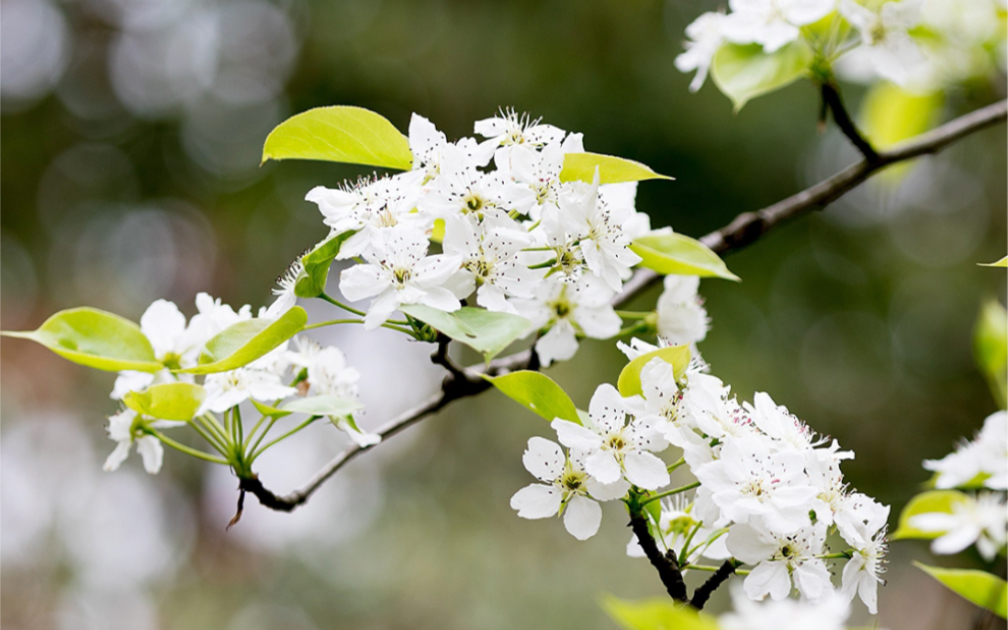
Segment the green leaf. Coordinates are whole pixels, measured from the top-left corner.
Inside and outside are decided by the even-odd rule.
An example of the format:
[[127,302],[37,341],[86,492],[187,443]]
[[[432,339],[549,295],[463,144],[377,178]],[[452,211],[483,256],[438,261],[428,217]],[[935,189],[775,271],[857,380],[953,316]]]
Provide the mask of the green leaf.
[[685,604],[676,604],[666,599],[650,599],[635,601],[629,601],[606,595],[600,605],[618,625],[626,630],[719,630],[719,626],[714,618],[694,610]]
[[987,379],[993,395],[1000,407],[1004,410],[1008,404],[1008,312],[995,300],[988,300],[981,308],[979,317],[974,329],[974,353],[979,369]]
[[631,182],[652,179],[663,179],[672,180],[673,178],[654,172],[650,167],[638,162],[608,155],[592,153],[566,153],[564,158],[563,166],[559,176],[562,182],[583,181],[592,184],[597,167],[601,184]]
[[980,607],[990,611],[1002,618],[1008,618],[1008,582],[994,575],[979,570],[947,569],[925,565],[915,561],[914,564],[954,592]]
[[37,342],[62,357],[75,363],[100,370],[116,372],[124,370],[155,372],[165,367],[156,358],[152,346],[138,325],[117,315],[96,309],[83,307],[60,311],[49,318],[35,331],[17,332],[7,331],[0,333],[4,336],[27,339]]
[[482,354],[487,362],[514,341],[524,336],[530,331],[532,324],[528,319],[508,313],[492,312],[479,308],[464,307],[452,313],[448,313],[422,305],[402,305],[399,310],[411,317],[424,322],[453,339],[471,347]]
[[943,532],[926,532],[912,527],[909,523],[910,518],[919,514],[932,513],[952,513],[954,505],[970,500],[968,496],[956,490],[933,490],[916,495],[904,508],[900,515],[897,530],[889,537],[893,540],[912,539],[921,539],[930,540],[940,536]]
[[701,242],[686,236],[674,233],[662,234],[654,233],[636,238],[629,247],[643,259],[638,266],[651,269],[663,275],[693,275],[701,277],[716,277],[737,281],[741,280],[728,269],[720,257]]
[[886,81],[875,84],[864,97],[859,117],[863,133],[873,146],[882,150],[927,131],[938,121],[945,99],[941,92],[925,93],[912,93]]
[[217,373],[232,370],[242,367],[263,356],[288,340],[303,329],[307,322],[307,315],[303,308],[295,305],[276,320],[256,318],[235,323],[209,340],[200,355],[197,367],[179,370],[180,373],[201,374]]
[[160,419],[178,421],[189,421],[193,418],[205,399],[206,393],[202,386],[189,383],[176,382],[153,385],[141,392],[129,392],[123,398],[123,403],[129,408],[144,416]]
[[564,390],[548,376],[535,371],[523,370],[496,377],[486,377],[498,390],[548,421],[558,418],[581,424],[577,408]]
[[327,416],[336,416],[343,417],[348,416],[364,408],[362,404],[354,400],[333,395],[320,395],[316,396],[295,399],[282,405],[281,409],[286,412],[303,413],[310,415]]
[[808,74],[813,58],[813,52],[803,40],[798,40],[771,53],[765,53],[761,45],[755,44],[747,45],[725,44],[716,53],[711,68],[711,77],[720,90],[731,99],[736,113],[751,99],[783,87]]
[[689,347],[685,345],[662,348],[642,355],[627,364],[619,375],[617,387],[623,397],[642,394],[641,372],[645,365],[655,358],[659,358],[669,363],[672,368],[675,379],[679,381],[685,373],[691,359]]
[[303,298],[314,298],[324,293],[326,287],[328,275],[332,262],[336,258],[343,243],[357,231],[350,231],[331,236],[315,246],[310,252],[301,257],[304,273],[298,277],[295,286],[295,296]]
[[993,267],[1008,268],[1008,255],[998,261],[991,263],[977,263],[981,266],[989,267]]
[[411,168],[412,155],[407,138],[386,119],[378,114],[362,108],[347,106],[333,106],[312,109],[289,118],[272,130],[265,142],[262,160],[301,159],[332,161],[407,170]]

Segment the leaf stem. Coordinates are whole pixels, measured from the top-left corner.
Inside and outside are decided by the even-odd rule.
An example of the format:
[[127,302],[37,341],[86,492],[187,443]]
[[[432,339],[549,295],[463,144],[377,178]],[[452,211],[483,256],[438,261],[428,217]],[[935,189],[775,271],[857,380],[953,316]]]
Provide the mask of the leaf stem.
[[365,313],[361,311],[342,303],[323,292],[317,297],[337,307],[359,316],[363,317]]
[[620,310],[616,310],[615,313],[623,319],[632,319],[641,320],[646,318],[653,314],[652,312],[630,311]]
[[197,458],[214,463],[227,465],[229,462],[222,458],[216,457],[184,445],[165,436],[154,428],[145,428],[144,432],[154,436],[163,443],[179,451]]
[[702,484],[698,481],[670,490],[653,495],[650,496],[642,500],[640,504],[643,506],[656,500],[670,496],[676,495],[698,487]]
[[322,417],[321,416],[313,415],[295,427],[267,443],[253,453],[248,463],[251,465],[259,455],[270,447],[305,428],[312,423]]

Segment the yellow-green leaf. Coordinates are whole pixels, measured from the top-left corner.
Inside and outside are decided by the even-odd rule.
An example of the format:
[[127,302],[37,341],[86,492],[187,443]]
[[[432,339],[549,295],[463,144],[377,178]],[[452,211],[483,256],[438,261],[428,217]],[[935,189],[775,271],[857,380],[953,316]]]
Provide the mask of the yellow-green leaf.
[[258,318],[237,322],[209,340],[203,348],[196,367],[180,370],[181,373],[206,374],[228,371],[242,367],[263,356],[288,340],[303,329],[307,322],[307,315],[303,308],[294,306],[275,320]]
[[363,108],[348,106],[318,107],[291,117],[273,129],[267,138],[264,146],[262,160],[301,159],[332,161],[407,170],[411,168],[412,155],[407,138],[385,118],[378,114]]
[[336,258],[343,243],[357,231],[349,231],[331,236],[315,246],[312,250],[303,256],[301,260],[304,271],[297,279],[295,285],[295,296],[303,298],[312,298],[317,297],[325,291],[328,275],[332,262]]
[[980,607],[990,611],[1002,618],[1008,618],[1008,582],[994,575],[979,570],[949,569],[930,566],[915,562],[914,564],[954,592]]
[[685,604],[677,604],[667,599],[650,599],[634,601],[623,600],[612,596],[605,596],[601,603],[602,607],[619,626],[626,630],[719,630],[719,626],[714,618],[694,610]]
[[927,131],[938,121],[944,101],[944,96],[941,92],[925,93],[912,93],[886,81],[875,84],[864,97],[859,117],[863,133],[875,148],[884,150],[898,143]]
[[731,99],[736,113],[751,99],[783,87],[808,74],[813,58],[813,52],[803,40],[797,40],[771,53],[766,53],[759,44],[747,45],[725,44],[716,52],[711,68],[711,77],[720,90]]
[[920,514],[931,513],[952,513],[953,507],[957,504],[970,500],[968,496],[956,490],[933,490],[916,495],[905,507],[900,515],[897,529],[891,536],[891,540],[912,539],[921,539],[930,540],[940,536],[943,532],[926,532],[911,526],[909,522],[911,518]]
[[464,307],[450,314],[424,305],[403,305],[399,309],[406,314],[429,325],[452,339],[469,346],[482,354],[487,362],[514,341],[524,336],[531,330],[532,324],[528,319],[508,313],[488,311],[480,308]]
[[994,299],[984,302],[974,330],[974,353],[979,368],[986,378],[995,400],[1003,410],[1008,406],[1008,312]]
[[638,162],[608,155],[592,153],[567,153],[564,157],[563,167],[560,173],[561,182],[582,181],[593,184],[596,169],[598,169],[601,184],[631,182],[652,179],[665,179],[669,180],[674,179],[654,172],[650,167]]
[[683,235],[674,233],[653,233],[634,239],[629,248],[642,258],[639,266],[651,269],[663,275],[693,275],[701,277],[717,277],[737,281],[741,280],[728,269],[719,256],[699,241]]
[[997,261],[992,263],[977,263],[981,266],[989,267],[993,267],[1008,268],[1008,256],[1007,256]]
[[7,331],[0,333],[5,336],[32,340],[46,347],[60,356],[75,363],[100,370],[116,372],[124,370],[155,372],[164,367],[156,358],[151,344],[138,325],[120,316],[93,308],[82,307],[61,311],[50,317],[35,331],[19,332]]
[[176,382],[153,385],[141,392],[130,392],[123,397],[124,404],[129,408],[144,416],[160,419],[178,421],[189,421],[193,418],[205,399],[206,393],[202,386],[189,383]]
[[641,371],[652,359],[658,358],[670,364],[676,381],[680,380],[685,373],[691,359],[689,347],[685,345],[662,348],[642,355],[628,363],[620,373],[617,384],[617,388],[622,396],[627,397],[642,394]]
[[549,377],[538,372],[527,370],[522,370],[495,377],[486,377],[498,390],[548,421],[558,418],[581,424],[577,408],[568,395],[558,384]]

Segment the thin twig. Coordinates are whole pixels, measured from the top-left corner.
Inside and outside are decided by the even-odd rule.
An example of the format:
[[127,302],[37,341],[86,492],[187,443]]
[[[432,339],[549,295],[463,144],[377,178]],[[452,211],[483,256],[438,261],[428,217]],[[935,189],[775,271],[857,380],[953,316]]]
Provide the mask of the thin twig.
[[832,113],[835,121],[842,132],[861,153],[867,162],[871,163],[877,161],[880,156],[867,139],[862,136],[844,106],[840,92],[832,82],[822,82],[821,89],[823,103]]
[[725,562],[703,584],[695,589],[693,596],[690,600],[690,605],[697,610],[701,610],[715,590],[723,584],[736,570],[740,564],[732,559],[723,561]]
[[[966,136],[1004,121],[1008,110],[1008,101],[1004,100],[965,115],[920,136],[879,153],[875,161],[862,160],[831,177],[762,210],[740,214],[728,225],[703,237],[700,241],[719,255],[741,249],[756,241],[771,229],[799,216],[824,207],[861,183],[886,166],[936,152]],[[490,387],[482,375],[497,375],[534,365],[530,350],[492,361],[487,368],[466,368],[447,376],[440,391],[418,406],[407,411],[377,429],[376,433],[386,439],[458,399],[479,394]],[[374,448],[351,445],[329,462],[302,488],[287,495],[279,496],[265,488],[259,480],[242,480],[242,487],[256,496],[265,507],[282,511],[290,511],[307,501],[311,494],[346,463],[362,452]],[[662,276],[648,269],[638,269],[611,303],[616,307],[624,305],[658,281]]]
[[674,551],[669,549],[666,554],[662,554],[649,530],[646,518],[640,510],[631,512],[630,526],[637,538],[638,543],[651,563],[658,572],[659,576],[669,595],[675,600],[684,602],[688,600],[686,586]]

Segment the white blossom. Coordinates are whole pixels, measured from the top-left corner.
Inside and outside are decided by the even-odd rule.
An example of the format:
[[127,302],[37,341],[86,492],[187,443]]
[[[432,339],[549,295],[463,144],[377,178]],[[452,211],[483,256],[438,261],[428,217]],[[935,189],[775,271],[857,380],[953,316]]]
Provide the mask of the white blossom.
[[722,33],[727,40],[740,44],[755,43],[761,44],[766,52],[773,52],[800,37],[800,27],[818,21],[835,9],[836,0],[729,0],[731,11],[723,22]]
[[957,446],[954,452],[939,460],[926,460],[923,468],[936,472],[935,486],[941,490],[965,485],[977,478],[982,476],[984,487],[996,490],[1008,490],[1008,412],[997,411],[986,418],[983,427],[974,440]]
[[840,0],[839,7],[840,14],[860,32],[861,46],[855,50],[866,65],[870,65],[879,76],[899,85],[906,85],[918,65],[924,62],[923,54],[907,30],[917,24],[923,0],[901,0],[882,3],[876,12],[852,0]]
[[448,312],[458,310],[461,305],[458,298],[444,285],[461,266],[458,257],[443,255],[427,256],[428,242],[423,233],[401,226],[382,231],[373,252],[365,255],[368,264],[359,264],[342,271],[339,284],[342,294],[352,301],[374,298],[365,317],[364,327],[369,330],[379,327],[403,304],[420,304]]
[[719,617],[718,624],[724,630],[844,630],[849,613],[849,607],[841,596],[826,596],[815,602],[794,599],[770,600],[759,603],[746,597],[740,589],[733,589],[732,594],[734,612],[727,613]]
[[885,570],[884,559],[887,552],[887,547],[885,535],[886,529],[884,525],[872,538],[854,550],[852,557],[845,566],[842,575],[842,583],[841,592],[848,602],[852,601],[855,595],[859,596],[866,606],[871,614],[877,614],[877,591],[879,584],[885,585],[885,580],[880,577]]
[[974,544],[981,555],[988,561],[992,561],[998,554],[1003,552],[1008,540],[1008,508],[1003,494],[984,492],[974,497],[966,496],[963,500],[952,503],[951,513],[925,513],[912,516],[908,523],[911,527],[927,532],[942,533],[931,544],[932,552],[943,555],[955,554]]
[[277,319],[297,304],[297,297],[294,290],[298,280],[304,273],[303,264],[300,257],[292,263],[284,274],[276,280],[279,288],[272,289],[275,299],[262,316],[271,319]]
[[109,454],[102,469],[109,472],[117,470],[127,458],[132,445],[136,443],[137,451],[141,457],[145,470],[150,474],[156,474],[160,471],[163,460],[163,447],[161,443],[156,437],[141,433],[133,427],[138,419],[138,414],[130,409],[124,409],[109,418],[108,433],[110,439],[117,442],[115,449]]
[[676,68],[683,72],[697,71],[689,87],[690,91],[694,92],[698,91],[705,81],[714,56],[724,41],[722,32],[726,17],[723,12],[709,12],[701,15],[693,22],[686,27],[685,34],[689,38],[684,44],[686,51],[676,57],[675,62]]
[[563,512],[565,527],[576,539],[585,540],[593,536],[598,530],[602,514],[601,509],[597,502],[616,499],[625,495],[630,486],[621,480],[605,486],[587,474],[584,468],[583,456],[571,450],[571,457],[565,456],[559,445],[545,438],[533,437],[528,440],[528,447],[523,456],[523,462],[527,470],[540,480],[542,484],[531,484],[518,491],[511,499],[511,506],[521,518],[536,519],[547,518]]
[[667,468],[663,461],[650,452],[665,449],[668,445],[647,419],[640,420],[635,417],[642,409],[643,402],[639,397],[623,398],[611,384],[601,384],[590,401],[588,425],[584,426],[557,417],[552,423],[561,444],[585,453],[585,470],[593,477],[605,484],[617,482],[621,477],[641,488],[652,490],[668,485],[670,481]]
[[816,556],[822,555],[826,537],[826,528],[822,524],[806,526],[788,534],[776,533],[757,519],[747,524],[739,524],[732,526],[728,534],[727,547],[734,557],[754,566],[743,583],[746,594],[753,599],[762,599],[768,595],[775,600],[785,599],[791,591],[793,578],[795,588],[806,598],[814,601],[833,592],[833,586],[825,562]]
[[671,345],[687,345],[696,343],[704,340],[709,328],[709,319],[697,292],[700,279],[695,276],[667,275],[664,280],[664,290],[657,302],[657,333]]

